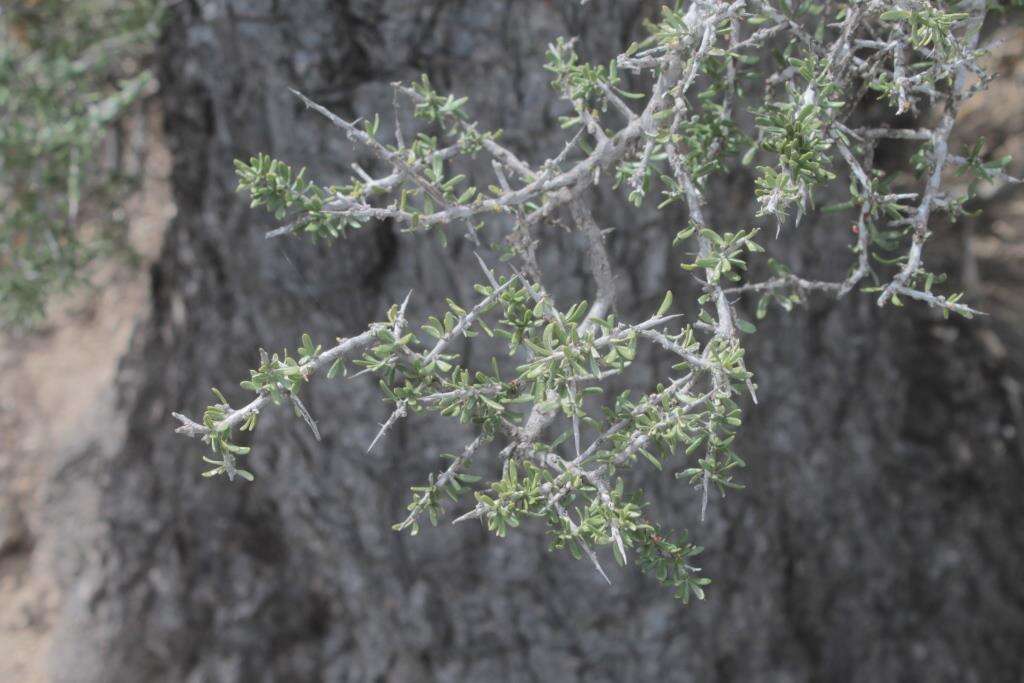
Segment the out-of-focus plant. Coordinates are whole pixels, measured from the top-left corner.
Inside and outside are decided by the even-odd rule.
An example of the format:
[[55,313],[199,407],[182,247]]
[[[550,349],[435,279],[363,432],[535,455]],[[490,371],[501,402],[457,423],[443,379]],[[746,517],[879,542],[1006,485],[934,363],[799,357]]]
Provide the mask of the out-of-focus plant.
[[119,124],[137,101],[151,88],[153,78],[145,66],[156,37],[159,17],[158,0],[16,0],[0,4],[0,324],[27,324],[41,318],[50,295],[86,278],[88,267],[98,255],[125,248],[123,212],[119,208],[131,186],[132,170],[124,165],[132,139]]
[[[948,5],[922,0],[874,1],[698,0],[665,4],[646,37],[605,65],[586,64],[569,40],[551,44],[547,62],[553,86],[571,107],[561,124],[570,131],[565,146],[541,163],[529,164],[472,120],[467,99],[437,92],[427,80],[395,86],[424,125],[421,133],[381,136],[378,119],[348,122],[297,92],[299,98],[377,160],[374,175],[360,166],[342,185],[325,187],[264,154],[236,164],[241,190],[286,223],[271,234],[333,240],[386,220],[411,233],[462,233],[479,248],[507,258],[505,266],[483,260],[474,302],[433,302],[435,313],[416,326],[406,317],[408,298],[363,332],[322,345],[306,335],[297,351],[266,354],[241,387],[255,396],[238,408],[219,392],[199,423],[177,412],[181,433],[204,440],[212,451],[206,476],[254,477],[238,464],[250,449],[235,443],[235,430],[253,430],[264,409],[284,403],[319,436],[318,426],[298,395],[314,376],[334,377],[356,367],[377,377],[383,399],[393,407],[370,449],[401,419],[428,412],[473,426],[476,438],[445,455],[447,466],[413,490],[407,516],[394,527],[416,533],[423,518],[436,523],[452,504],[465,506],[455,522],[475,518],[500,537],[531,518],[546,523],[552,546],[591,560],[603,574],[597,552],[607,545],[618,562],[633,560],[684,600],[703,596],[708,581],[691,562],[701,548],[649,519],[643,492],[628,489],[626,472],[635,467],[666,468],[696,488],[706,509],[709,493],[740,487],[736,472],[745,465],[734,446],[746,396],[756,401],[754,377],[744,352],[743,336],[757,331],[735,306],[742,297],[754,297],[757,319],[775,305],[788,310],[811,295],[841,297],[856,289],[876,292],[878,306],[915,299],[947,315],[974,316],[961,293],[939,294],[943,276],[926,268],[923,252],[940,211],[955,219],[967,198],[942,185],[943,171],[952,166],[982,182],[1008,182],[1004,160],[988,161],[981,147],[951,154],[948,139],[959,105],[988,81],[978,62],[978,38],[988,7],[980,0]],[[603,182],[620,189],[631,203],[681,204],[689,221],[674,228],[682,268],[694,276],[696,319],[682,325],[671,291],[656,310],[627,319],[616,314],[614,266],[589,200],[590,188]],[[769,258],[770,279],[751,282],[749,265],[764,252],[760,240],[820,210],[820,229],[842,231],[851,254],[849,269],[825,280],[810,280]],[[543,248],[543,224],[559,216],[570,219],[591,264],[592,300],[559,304],[545,287],[536,249]],[[750,191],[757,203],[747,225],[718,225],[703,196],[717,178],[742,164],[755,169]],[[672,371],[643,394],[605,395],[608,377],[629,371],[641,344],[672,357]],[[871,127],[862,120],[865,99],[900,112],[928,109],[931,124],[923,128]],[[915,144],[901,174],[886,175],[872,164],[876,147],[894,138]],[[494,338],[498,354],[474,367],[459,352],[460,340],[479,335]],[[487,157],[494,176],[470,178],[463,157]],[[824,190],[841,201],[818,209],[815,198]],[[643,85],[627,89],[625,73]]]

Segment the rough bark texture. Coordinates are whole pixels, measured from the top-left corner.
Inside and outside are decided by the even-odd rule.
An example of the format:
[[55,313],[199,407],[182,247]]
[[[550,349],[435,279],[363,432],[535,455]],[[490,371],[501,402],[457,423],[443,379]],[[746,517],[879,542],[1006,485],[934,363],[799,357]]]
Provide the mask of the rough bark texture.
[[[508,142],[535,161],[558,149],[557,105],[538,66],[547,42],[557,35],[580,35],[583,54],[604,61],[627,44],[656,2],[503,1],[192,1],[175,3],[162,45],[162,89],[178,213],[152,275],[153,314],[120,371],[125,429],[115,448],[100,448],[67,487],[99,486],[98,527],[78,543],[72,523],[61,578],[67,597],[55,657],[55,678],[62,681],[846,681],[1012,681],[1024,675],[1019,647],[1024,633],[1024,531],[1018,520],[1024,464],[1019,436],[1019,352],[1000,357],[983,335],[1019,349],[1016,333],[994,320],[940,322],[923,309],[879,311],[868,296],[852,295],[839,304],[818,300],[790,315],[773,312],[749,344],[761,398],[742,434],[748,489],[712,503],[707,523],[698,522],[699,496],[667,473],[645,481],[661,519],[691,530],[707,549],[701,564],[714,581],[706,601],[685,608],[633,568],[614,572],[610,588],[587,565],[547,551],[541,528],[527,528],[500,542],[475,525],[425,530],[415,538],[392,533],[411,486],[464,440],[447,425],[415,420],[395,431],[373,457],[363,452],[387,409],[368,380],[317,383],[307,401],[325,436],[321,444],[284,411],[266,414],[255,440],[255,485],[199,480],[199,445],[174,435],[170,410],[200,411],[213,384],[234,391],[260,346],[293,346],[302,330],[322,339],[357,332],[414,286],[420,313],[443,296],[469,298],[470,251],[456,239],[448,249],[382,225],[329,247],[263,238],[268,222],[236,194],[232,159],[264,151],[335,181],[354,158],[350,146],[286,92],[293,85],[348,117],[389,110],[390,82],[426,71],[441,88],[469,94],[485,126],[504,128]],[[633,212],[609,194],[596,199],[598,222],[610,228],[620,287],[620,311],[653,310],[666,288],[693,291],[669,243],[683,216]],[[845,267],[843,225],[805,223],[771,247],[809,274]],[[549,225],[541,238],[552,286],[566,297],[586,295],[587,272],[575,236]],[[723,227],[752,215],[748,178],[739,171],[711,190],[710,219]],[[667,370],[651,362],[645,381]]]

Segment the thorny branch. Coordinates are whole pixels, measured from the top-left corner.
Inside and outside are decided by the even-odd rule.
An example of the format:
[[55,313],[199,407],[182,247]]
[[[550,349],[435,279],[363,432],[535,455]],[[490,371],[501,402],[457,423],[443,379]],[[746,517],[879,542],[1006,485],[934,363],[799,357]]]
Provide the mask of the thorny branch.
[[[692,456],[675,474],[700,489],[703,520],[711,489],[739,488],[734,475],[744,464],[732,445],[743,419],[739,401],[757,389],[745,361],[741,336],[755,331],[735,305],[742,296],[756,296],[758,318],[774,303],[788,310],[813,292],[840,298],[888,267],[895,271],[880,291],[879,306],[906,297],[957,315],[978,314],[957,295],[932,292],[942,276],[924,270],[922,252],[937,210],[955,217],[965,201],[942,187],[943,170],[951,166],[984,182],[1018,182],[978,149],[952,154],[948,141],[959,105],[987,81],[976,60],[985,3],[971,0],[964,11],[953,11],[925,0],[813,2],[796,9],[763,0],[667,4],[645,38],[603,66],[581,62],[573,41],[558,40],[547,52],[553,86],[571,107],[561,124],[574,131],[557,155],[531,165],[468,117],[465,99],[437,93],[428,81],[394,85],[427,127],[412,139],[398,130],[393,144],[378,137],[378,120],[348,122],[300,93],[294,94],[376,159],[384,174],[376,176],[359,164],[347,185],[323,188],[267,156],[237,163],[242,188],[286,224],[267,236],[292,234],[332,240],[376,221],[391,220],[410,232],[444,234],[446,226],[465,225],[474,244],[511,254],[512,269],[502,275],[479,256],[484,282],[475,286],[479,299],[466,309],[455,301],[417,327],[405,317],[409,298],[361,334],[323,351],[305,336],[296,357],[265,354],[243,387],[257,393],[247,405],[234,410],[220,393],[199,424],[176,412],[180,433],[205,440],[220,458],[206,475],[253,476],[235,464],[249,449],[232,443],[233,429],[252,429],[268,404],[288,402],[313,430],[317,425],[296,395],[302,384],[327,366],[329,376],[346,372],[349,362],[376,376],[392,411],[367,449],[373,449],[397,422],[428,411],[471,425],[476,435],[439,475],[414,488],[408,516],[394,528],[417,532],[424,512],[434,524],[445,513],[444,498],[473,503],[455,522],[478,518],[500,537],[529,517],[547,522],[553,546],[590,559],[607,580],[596,552],[607,545],[622,565],[630,554],[681,598],[702,597],[707,581],[689,561],[701,548],[645,519],[641,493],[627,491],[621,473],[643,458],[658,469]],[[682,326],[670,291],[653,316],[627,323],[615,316],[615,269],[602,226],[586,195],[607,178],[638,206],[659,190],[663,206],[679,202],[689,219],[675,237],[697,286],[697,320]],[[755,163],[758,216],[774,217],[777,235],[815,208],[816,193],[849,186],[849,200],[819,210],[851,213],[834,224],[855,233],[851,268],[831,281],[800,277],[774,261],[770,279],[750,281],[747,262],[764,250],[757,241],[761,228],[722,226],[704,201],[711,180],[731,163]],[[561,306],[544,286],[536,250],[544,237],[542,227],[567,212],[577,230],[593,276],[593,301]],[[596,402],[609,377],[628,371],[641,341],[673,358],[676,377],[634,401],[628,392]],[[857,104],[875,96],[899,114],[941,102],[942,114],[934,128],[878,128],[860,124]],[[876,147],[896,138],[920,147],[909,162],[925,172],[923,188],[884,175],[873,163]],[[459,339],[483,334],[505,349],[485,367],[471,368],[459,354]],[[493,182],[459,173],[461,159],[483,153],[494,174]],[[486,452],[494,443],[502,476],[489,482]],[[650,87],[630,93],[622,72]],[[750,97],[753,82],[765,84],[762,100]]]

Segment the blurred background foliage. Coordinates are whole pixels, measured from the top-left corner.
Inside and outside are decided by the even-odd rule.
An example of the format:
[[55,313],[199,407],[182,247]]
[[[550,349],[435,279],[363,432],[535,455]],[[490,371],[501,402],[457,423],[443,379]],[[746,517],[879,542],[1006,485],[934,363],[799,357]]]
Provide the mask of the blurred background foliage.
[[41,319],[51,294],[88,281],[91,266],[99,255],[132,256],[125,237],[126,223],[121,205],[137,180],[144,125],[138,114],[141,101],[156,90],[148,65],[159,30],[162,4],[155,0],[5,0],[0,3],[0,326],[27,326]]

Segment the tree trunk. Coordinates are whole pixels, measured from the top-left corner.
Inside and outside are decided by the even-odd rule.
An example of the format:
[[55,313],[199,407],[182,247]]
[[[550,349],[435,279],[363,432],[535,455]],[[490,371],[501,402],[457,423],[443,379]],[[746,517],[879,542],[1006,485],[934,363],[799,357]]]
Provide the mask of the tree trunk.
[[[173,434],[172,409],[197,414],[217,385],[235,402],[259,348],[293,347],[304,330],[320,341],[357,333],[413,288],[414,319],[447,296],[467,301],[477,272],[471,246],[456,238],[447,247],[388,225],[372,226],[332,245],[263,238],[272,224],[237,193],[232,160],[264,152],[302,167],[323,183],[338,182],[361,153],[287,92],[293,86],[346,117],[391,114],[391,82],[426,72],[440,89],[468,94],[484,128],[503,128],[507,143],[535,162],[560,149],[559,104],[539,67],[549,40],[576,34],[585,57],[605,62],[636,37],[659,3],[641,1],[411,0],[194,0],[174,4],[161,46],[162,94],[178,213],[152,275],[152,318],[139,333],[120,373],[126,431],[115,449],[97,453],[87,485],[98,488],[102,529],[63,571],[68,603],[54,661],[57,680],[73,681],[943,681],[1016,681],[1024,674],[1019,648],[1024,632],[1024,531],[1018,520],[1024,471],[1017,386],[1021,356],[994,357],[984,335],[1018,350],[1019,332],[1000,327],[1002,319],[944,322],[922,307],[879,310],[869,295],[853,293],[838,303],[816,299],[789,314],[773,309],[747,345],[761,393],[741,433],[747,489],[711,501],[706,522],[699,522],[700,496],[668,471],[643,476],[658,519],[691,533],[706,549],[699,564],[713,580],[706,601],[684,606],[633,566],[614,571],[610,587],[586,564],[547,550],[542,528],[528,526],[499,541],[474,524],[426,528],[415,538],[390,531],[414,486],[469,437],[447,424],[416,417],[393,432],[372,456],[364,451],[388,411],[369,378],[312,383],[305,396],[324,436],[320,444],[285,409],[266,413],[253,440],[254,484],[200,479],[202,445]],[[595,199],[595,216],[611,233],[622,315],[654,309],[668,287],[681,299],[695,287],[670,244],[686,215],[633,210],[607,188]],[[813,275],[845,268],[848,231],[827,216],[786,230],[770,249]],[[573,235],[552,224],[540,232],[542,260],[561,303],[589,295],[585,258]],[[739,168],[709,192],[709,218],[726,230],[753,216],[750,174]],[[636,368],[634,381],[652,383],[669,371],[662,361]],[[948,251],[955,252],[961,233],[946,226]]]

